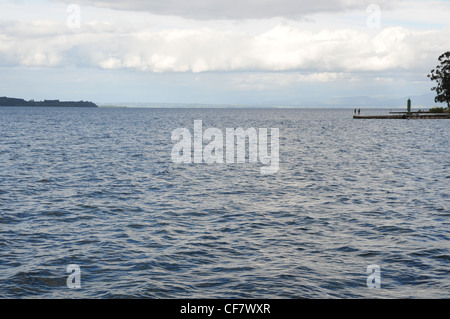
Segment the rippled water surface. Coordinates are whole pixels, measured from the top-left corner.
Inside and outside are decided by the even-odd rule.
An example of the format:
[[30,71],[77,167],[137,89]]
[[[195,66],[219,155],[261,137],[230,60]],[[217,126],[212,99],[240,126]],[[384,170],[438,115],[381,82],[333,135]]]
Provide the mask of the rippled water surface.
[[[2,108],[0,115],[0,298],[373,298],[450,298],[450,120],[352,120],[352,110],[159,109]],[[266,176],[260,174],[260,164],[174,164],[171,159],[171,132],[180,126],[193,130],[193,120],[203,120],[203,128],[280,128],[280,168],[277,174]],[[381,289],[369,289],[366,284],[368,265],[380,265]],[[66,283],[70,263],[81,268],[81,289],[69,289]]]

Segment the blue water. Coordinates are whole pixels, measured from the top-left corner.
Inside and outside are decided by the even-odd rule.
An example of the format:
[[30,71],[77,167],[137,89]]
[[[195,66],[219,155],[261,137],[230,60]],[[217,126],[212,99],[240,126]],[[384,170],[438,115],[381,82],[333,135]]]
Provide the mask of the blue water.
[[[1,107],[0,113],[0,298],[450,298],[450,120],[353,120],[351,110],[193,109],[61,108],[19,108]],[[193,120],[202,120],[204,128],[280,128],[280,168],[276,175],[260,175],[260,164],[174,164],[171,159],[171,132],[180,126],[193,130]],[[74,263],[81,268],[80,289],[69,289],[67,266]],[[380,266],[381,289],[368,289],[368,265]],[[363,110],[363,114],[388,112]]]

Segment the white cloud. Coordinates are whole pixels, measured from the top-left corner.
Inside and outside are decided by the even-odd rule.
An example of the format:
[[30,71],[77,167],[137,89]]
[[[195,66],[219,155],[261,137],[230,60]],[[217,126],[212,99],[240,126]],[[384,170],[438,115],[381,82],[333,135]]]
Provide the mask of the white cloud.
[[104,23],[88,23],[76,30],[70,29],[60,23],[46,21],[18,22],[0,23],[0,54],[2,63],[8,65],[44,66],[77,65],[107,69],[131,69],[161,73],[166,72],[259,71],[302,71],[326,74],[345,72],[404,70],[412,70],[432,67],[436,57],[447,49],[446,42],[450,34],[450,29],[429,31],[415,31],[400,27],[381,29],[376,33],[350,29],[325,30],[314,32],[293,27],[288,24],[282,24],[256,35],[240,32],[220,31],[207,28],[194,29],[130,30],[122,27]]
[[[327,96],[383,94],[401,96],[417,92],[430,94],[431,83],[424,75],[437,64],[437,57],[449,49],[450,23],[446,15],[450,7],[449,2],[435,0],[387,1],[326,0],[312,1],[284,0],[256,0],[236,2],[223,0],[163,1],[103,1],[77,0],[1,1],[3,14],[0,20],[0,65],[3,75],[9,74],[9,79],[2,82],[2,92],[13,91],[27,83],[38,92],[55,87],[62,93],[66,86],[66,95],[74,94],[73,86],[108,100],[114,91],[116,98],[156,99],[185,101],[186,96],[191,101],[274,101],[287,100],[298,101],[300,94],[319,100]],[[380,6],[381,25],[371,30],[366,23],[368,17],[367,6],[373,2]],[[71,13],[67,10],[72,3],[80,4],[80,28],[69,28],[66,23]],[[78,81],[80,74],[84,74],[83,81]]]

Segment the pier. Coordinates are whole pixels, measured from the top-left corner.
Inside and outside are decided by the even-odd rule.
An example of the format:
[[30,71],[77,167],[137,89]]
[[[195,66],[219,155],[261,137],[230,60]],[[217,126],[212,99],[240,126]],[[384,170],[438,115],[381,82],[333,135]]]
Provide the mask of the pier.
[[441,108],[435,108],[428,111],[422,111],[420,110],[415,112],[411,110],[411,101],[408,97],[407,104],[407,111],[390,111],[389,114],[391,115],[360,115],[360,109],[354,109],[354,113],[353,118],[356,119],[450,119],[450,112],[449,108],[445,109]]
[[448,113],[432,113],[410,112],[412,113],[404,112],[398,112],[397,114],[391,115],[354,115],[353,118],[356,119],[450,119],[450,114]]

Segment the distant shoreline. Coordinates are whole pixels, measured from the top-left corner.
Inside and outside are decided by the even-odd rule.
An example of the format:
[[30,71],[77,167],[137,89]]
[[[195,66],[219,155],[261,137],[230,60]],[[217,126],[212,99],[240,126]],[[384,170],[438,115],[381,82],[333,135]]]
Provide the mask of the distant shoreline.
[[18,98],[0,97],[0,106],[19,107],[99,107],[95,103],[88,101],[69,101],[51,100],[37,101],[31,100],[27,101],[23,99]]

